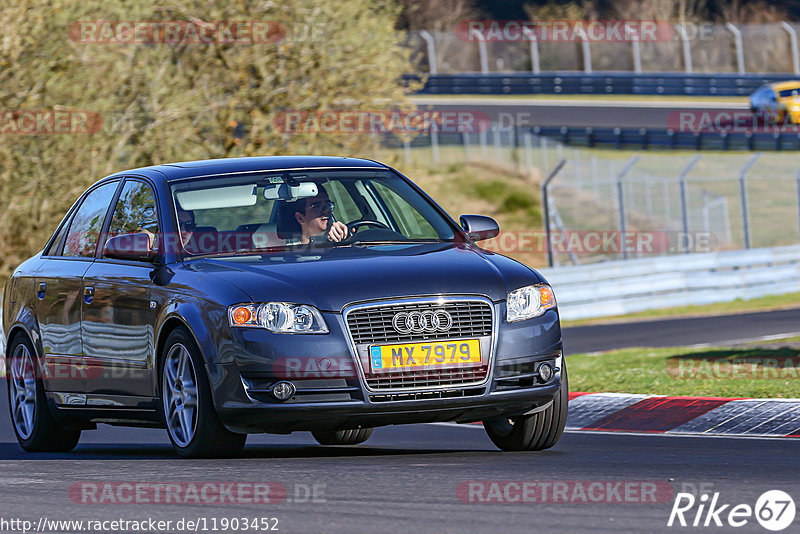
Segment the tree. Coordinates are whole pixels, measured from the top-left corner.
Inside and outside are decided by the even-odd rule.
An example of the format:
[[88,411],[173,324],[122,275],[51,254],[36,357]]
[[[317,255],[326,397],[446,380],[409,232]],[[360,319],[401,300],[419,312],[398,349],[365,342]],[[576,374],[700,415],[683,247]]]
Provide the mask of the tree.
[[[376,141],[369,135],[284,134],[274,127],[276,114],[288,110],[368,109],[409,108],[401,78],[408,68],[408,53],[394,27],[399,11],[390,0],[262,0],[219,2],[183,0],[108,2],[101,0],[16,0],[0,7],[4,36],[0,43],[0,111],[69,109],[102,116],[102,127],[94,133],[20,135],[7,133],[14,122],[11,112],[0,125],[0,207],[5,216],[0,231],[0,274],[5,275],[23,258],[39,250],[69,206],[88,185],[112,171],[170,161],[248,155],[308,153],[368,154]],[[169,43],[159,42],[85,42],[92,32],[80,33],[79,21],[93,22],[96,28],[120,28],[114,24],[103,26],[102,21],[190,21],[203,29],[208,21],[271,21],[270,42]]]

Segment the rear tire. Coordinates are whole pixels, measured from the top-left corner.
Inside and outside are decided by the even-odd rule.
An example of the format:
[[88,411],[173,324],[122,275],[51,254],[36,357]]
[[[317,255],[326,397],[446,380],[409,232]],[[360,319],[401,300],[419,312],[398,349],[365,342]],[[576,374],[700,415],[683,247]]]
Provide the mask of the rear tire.
[[565,426],[567,417],[569,392],[566,364],[562,358],[561,385],[551,404],[544,410],[530,415],[484,421],[484,427],[489,437],[496,446],[504,451],[538,451],[550,448],[556,444],[562,436]]
[[243,450],[248,435],[230,432],[221,422],[213,404],[210,388],[200,352],[189,331],[181,326],[172,331],[165,342],[163,356],[160,360],[159,377],[161,400],[161,415],[173,447],[179,456],[190,458],[232,457],[239,456]]
[[80,438],[81,430],[65,430],[56,420],[51,413],[47,401],[35,350],[26,335],[18,335],[13,340],[6,364],[8,395],[12,425],[18,441],[23,449],[30,452],[68,452],[75,448]]
[[322,445],[355,445],[365,442],[372,434],[373,428],[361,428],[357,429],[334,431],[315,431],[311,433],[318,443]]

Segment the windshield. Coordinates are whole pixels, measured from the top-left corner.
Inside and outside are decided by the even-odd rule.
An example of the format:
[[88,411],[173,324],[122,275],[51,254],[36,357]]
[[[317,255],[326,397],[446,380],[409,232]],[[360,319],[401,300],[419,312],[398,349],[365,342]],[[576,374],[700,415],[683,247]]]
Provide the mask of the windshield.
[[456,234],[452,224],[432,205],[401,177],[390,170],[324,170],[326,171],[276,172],[255,176],[215,178],[182,182],[172,185],[176,218],[179,224],[181,248],[189,255],[210,255],[284,250],[288,247],[360,245],[452,241]]
[[782,90],[778,94],[782,97],[789,97],[798,96],[800,93],[800,87],[795,88]]

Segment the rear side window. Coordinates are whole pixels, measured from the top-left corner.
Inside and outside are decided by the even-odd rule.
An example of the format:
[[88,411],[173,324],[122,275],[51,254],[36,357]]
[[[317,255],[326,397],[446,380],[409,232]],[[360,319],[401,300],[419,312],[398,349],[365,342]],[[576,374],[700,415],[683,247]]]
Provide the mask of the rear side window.
[[91,191],[84,199],[74,216],[69,226],[69,231],[66,238],[63,255],[74,257],[93,257],[105,217],[119,182],[115,181],[105,184]]
[[50,247],[45,251],[45,255],[50,256],[60,256],[64,247],[64,243],[69,229],[71,220],[67,220],[61,227],[58,231],[52,242]]

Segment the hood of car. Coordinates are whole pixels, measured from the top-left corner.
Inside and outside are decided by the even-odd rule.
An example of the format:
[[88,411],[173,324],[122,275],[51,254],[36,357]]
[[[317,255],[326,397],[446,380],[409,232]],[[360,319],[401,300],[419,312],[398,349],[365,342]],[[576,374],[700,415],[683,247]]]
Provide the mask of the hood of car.
[[196,259],[186,263],[190,268],[224,280],[236,286],[249,295],[253,302],[283,301],[310,304],[327,311],[340,311],[348,304],[367,300],[426,295],[453,294],[483,295],[494,301],[504,300],[510,290],[542,281],[539,275],[524,265],[501,255],[481,250],[471,244],[439,244],[362,246],[310,249],[234,257]]

